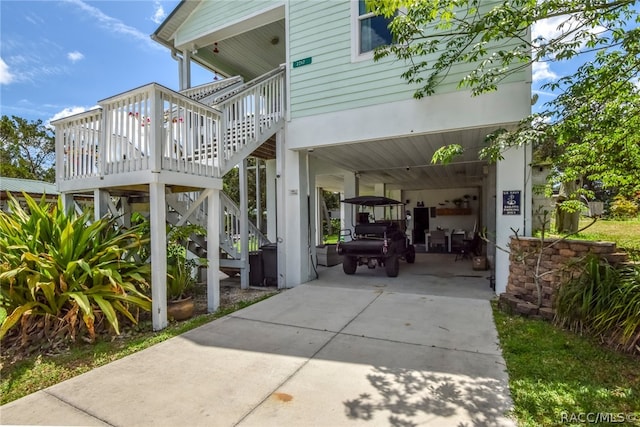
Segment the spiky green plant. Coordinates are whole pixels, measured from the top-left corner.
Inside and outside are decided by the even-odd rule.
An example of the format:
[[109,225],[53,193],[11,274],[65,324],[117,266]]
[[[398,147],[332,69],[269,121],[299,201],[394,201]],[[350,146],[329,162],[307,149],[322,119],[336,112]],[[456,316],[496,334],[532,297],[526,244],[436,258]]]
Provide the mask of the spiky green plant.
[[617,268],[594,255],[590,255],[576,265],[576,270],[572,278],[560,287],[556,300],[556,323],[579,332],[585,331],[601,337],[606,342],[627,352],[640,352],[640,266],[633,265]]
[[0,304],[8,313],[0,327],[0,339],[13,329],[18,329],[23,345],[28,342],[30,334],[44,335],[49,340],[67,337],[74,338],[82,326],[91,340],[95,337],[97,324],[104,318],[116,334],[120,333],[120,315],[136,324],[136,309],[150,311],[151,301],[148,295],[149,264],[134,262],[134,254],[148,240],[135,228],[117,230],[113,220],[103,219],[90,223],[88,214],[65,213],[60,200],[55,204],[46,203],[44,198],[38,203],[25,194],[27,209],[23,209],[15,198],[9,194],[10,213],[0,212]]

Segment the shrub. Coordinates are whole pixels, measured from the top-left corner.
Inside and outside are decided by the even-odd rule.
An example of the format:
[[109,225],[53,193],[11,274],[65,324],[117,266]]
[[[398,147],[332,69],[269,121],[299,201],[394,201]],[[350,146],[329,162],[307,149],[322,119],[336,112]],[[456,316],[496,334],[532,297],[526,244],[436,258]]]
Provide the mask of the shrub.
[[578,332],[585,331],[597,336],[613,346],[632,353],[640,353],[640,265],[631,265],[618,269],[594,255],[588,255],[577,267],[577,274],[559,289],[556,301],[556,323]]
[[639,211],[638,206],[634,201],[627,199],[622,196],[618,195],[610,206],[610,214],[615,218],[620,219],[624,219],[633,218],[637,216]]
[[97,328],[102,328],[105,318],[113,333],[120,334],[120,316],[136,324],[135,309],[150,310],[152,302],[148,296],[149,265],[134,262],[135,253],[148,239],[141,236],[138,229],[117,230],[113,221],[105,218],[89,224],[89,214],[65,213],[60,200],[55,206],[42,200],[39,204],[25,194],[28,211],[22,208],[15,198],[9,195],[10,214],[0,212],[0,304],[8,313],[0,327],[0,339],[13,329],[24,346],[33,334],[51,341],[75,337],[81,332],[89,341],[95,338]]

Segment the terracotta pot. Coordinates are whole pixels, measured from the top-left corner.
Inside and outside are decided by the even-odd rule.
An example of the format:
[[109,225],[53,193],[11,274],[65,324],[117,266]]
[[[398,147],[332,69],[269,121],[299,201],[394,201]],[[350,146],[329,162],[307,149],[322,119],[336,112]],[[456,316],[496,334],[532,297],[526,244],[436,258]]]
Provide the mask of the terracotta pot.
[[168,318],[173,319],[179,321],[188,319],[193,316],[194,308],[194,302],[192,297],[187,297],[180,300],[169,301],[167,305],[167,310]]

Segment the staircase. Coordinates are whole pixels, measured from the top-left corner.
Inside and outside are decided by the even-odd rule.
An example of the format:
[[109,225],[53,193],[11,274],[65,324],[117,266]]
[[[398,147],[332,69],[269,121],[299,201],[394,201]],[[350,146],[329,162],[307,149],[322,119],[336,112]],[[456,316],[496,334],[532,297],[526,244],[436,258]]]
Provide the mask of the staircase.
[[[245,158],[257,151],[284,126],[284,84],[285,68],[282,66],[249,82],[237,76],[177,92],[153,83],[101,101],[100,108],[55,121],[56,135],[56,181],[61,192],[77,192],[139,184],[151,181],[156,173],[187,174],[194,187],[207,187],[206,180],[219,179]],[[220,247],[224,254],[220,261],[221,267],[244,268],[249,260],[241,260],[240,245],[240,209],[225,195],[221,193]],[[168,193],[165,198],[169,207],[168,221],[177,224],[189,222],[206,226],[207,215],[203,197],[196,193]],[[249,222],[247,247],[252,251],[269,242],[256,226]],[[189,249],[200,257],[206,252],[206,241],[194,235]]]
[[[241,218],[240,209],[230,197],[224,193],[220,191],[220,216],[221,220],[219,237],[221,254],[220,261],[220,267],[227,269],[243,268],[240,247],[241,243],[240,236]],[[201,193],[177,193],[165,195],[169,210],[167,221],[173,225],[182,225],[188,218],[189,222],[206,228],[207,222],[206,204],[198,202],[200,198]],[[248,251],[255,251],[270,242],[250,220],[248,226]],[[204,237],[192,235],[188,247],[192,253],[199,257],[206,257],[207,247]]]

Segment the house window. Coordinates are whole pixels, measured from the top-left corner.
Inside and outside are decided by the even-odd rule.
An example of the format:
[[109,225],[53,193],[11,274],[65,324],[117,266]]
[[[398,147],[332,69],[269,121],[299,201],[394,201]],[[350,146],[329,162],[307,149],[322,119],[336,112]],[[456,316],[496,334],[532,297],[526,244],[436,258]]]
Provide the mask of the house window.
[[388,26],[394,17],[386,18],[382,16],[376,16],[372,13],[367,11],[365,0],[358,0],[358,6],[357,29],[356,34],[359,55],[372,51],[376,48],[383,45],[388,45],[392,43],[392,36]]

